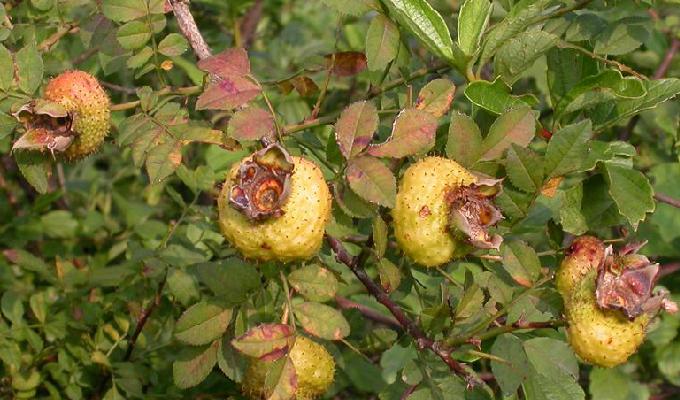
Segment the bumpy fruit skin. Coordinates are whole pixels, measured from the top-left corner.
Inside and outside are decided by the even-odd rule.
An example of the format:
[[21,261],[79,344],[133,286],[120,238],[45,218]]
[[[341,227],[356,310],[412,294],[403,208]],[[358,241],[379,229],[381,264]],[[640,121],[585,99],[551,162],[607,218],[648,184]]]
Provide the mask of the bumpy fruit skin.
[[453,237],[449,229],[449,212],[446,200],[446,194],[460,186],[474,183],[477,179],[464,168],[452,160],[439,157],[427,157],[407,168],[400,183],[395,206],[392,213],[396,239],[403,251],[416,262],[424,266],[431,267],[440,265],[449,261],[456,255],[457,250],[464,244]]
[[[313,400],[324,394],[334,381],[335,363],[332,357],[324,347],[317,343],[304,337],[298,337],[289,354],[296,371],[297,385],[295,400]],[[244,377],[242,388],[243,392],[251,399],[256,400],[265,398],[264,385],[268,369],[271,362],[257,360],[252,360]]]
[[569,249],[569,254],[563,261],[557,271],[556,276],[556,284],[558,291],[562,296],[565,301],[568,301],[572,291],[576,284],[581,281],[586,274],[591,271],[596,270],[603,261],[605,247],[602,241],[592,236],[582,236],[575,239]]
[[569,342],[574,350],[585,362],[604,367],[612,367],[626,362],[629,356],[633,354],[642,343],[644,339],[645,329],[650,320],[649,314],[642,314],[632,321],[627,320],[619,310],[603,310],[596,305],[595,289],[597,270],[592,270],[586,274],[580,282],[576,283],[565,309],[568,323],[567,333]]
[[228,201],[232,186],[238,172],[238,164],[233,167],[218,199],[219,225],[226,239],[241,252],[244,257],[263,261],[274,260],[285,262],[309,258],[316,255],[321,246],[326,224],[330,216],[331,206],[331,195],[320,169],[313,163],[303,158],[294,156],[292,159],[295,166],[291,179],[290,193],[282,208],[284,215],[259,222],[252,221],[231,206]]
[[82,71],[75,70],[65,72],[52,79],[47,85],[44,94],[44,99],[60,103],[72,116],[73,120],[71,129],[76,135],[75,141],[61,155],[68,160],[74,160],[82,158],[98,150],[109,132],[110,126],[110,103],[107,95],[97,80],[91,75]]

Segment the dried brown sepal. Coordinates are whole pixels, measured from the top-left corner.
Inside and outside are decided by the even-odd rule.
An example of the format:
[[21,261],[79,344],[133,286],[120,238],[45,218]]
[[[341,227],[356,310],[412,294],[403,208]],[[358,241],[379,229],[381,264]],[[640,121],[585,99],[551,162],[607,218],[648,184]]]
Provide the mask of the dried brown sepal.
[[59,103],[41,99],[37,99],[23,105],[13,113],[14,117],[23,125],[25,132],[12,146],[12,150],[21,149],[45,151],[43,150],[49,150],[54,157],[54,152],[61,152],[65,150],[69,147],[75,138],[72,128],[73,118]]
[[294,167],[293,161],[287,151],[278,144],[272,144],[254,154],[251,158],[241,163],[229,196],[229,204],[253,221],[262,221],[271,217],[280,217],[283,213],[282,207],[288,196],[290,188],[290,180]]
[[476,183],[466,186],[460,186],[448,192],[446,198],[449,209],[449,224],[453,231],[463,233],[462,238],[475,247],[481,249],[499,249],[503,239],[500,235],[491,234],[487,231],[504,217],[493,203],[495,196],[500,193],[502,180],[481,177],[477,179]]
[[668,292],[662,289],[653,294],[653,289],[658,278],[659,270],[659,264],[650,262],[648,258],[636,253],[645,243],[634,243],[625,246],[615,255],[610,245],[606,250],[604,259],[598,268],[598,273],[596,289],[596,297],[598,306],[603,309],[609,309],[620,310],[628,319],[632,320],[644,313],[653,315],[662,309],[672,313],[677,309],[677,305],[668,299]]

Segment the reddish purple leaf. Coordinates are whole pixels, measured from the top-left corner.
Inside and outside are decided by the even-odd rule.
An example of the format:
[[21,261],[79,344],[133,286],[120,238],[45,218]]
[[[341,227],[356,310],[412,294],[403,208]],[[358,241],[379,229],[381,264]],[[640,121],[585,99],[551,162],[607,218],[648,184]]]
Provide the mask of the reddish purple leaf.
[[385,206],[391,208],[395,206],[396,188],[396,180],[391,170],[384,165],[380,160],[369,156],[361,156],[350,160],[347,168],[346,175],[350,188],[362,198],[370,202]]
[[252,328],[247,332],[241,336],[232,340],[232,346],[245,355],[258,358],[269,361],[277,359],[285,355],[295,342],[294,330],[288,325],[278,324],[263,324]]
[[234,75],[230,77],[223,77],[214,82],[210,82],[205,90],[197,99],[196,108],[198,110],[210,109],[217,110],[231,110],[244,104],[258,96],[260,92],[259,86],[247,77]]
[[202,70],[216,75],[223,78],[227,78],[235,76],[244,76],[250,74],[250,65],[247,52],[242,48],[230,48],[219,54],[204,59],[198,62],[198,67]]
[[274,121],[269,111],[256,107],[250,107],[236,112],[230,120],[227,128],[227,132],[229,136],[237,140],[258,140],[270,134],[274,131]]
[[336,135],[336,140],[343,156],[348,159],[362,151],[370,142],[378,126],[379,119],[376,108],[371,102],[364,101],[353,103],[343,111],[335,125]]
[[350,51],[346,52],[339,52],[334,54],[330,54],[325,56],[328,68],[332,66],[332,72],[335,76],[342,77],[346,77],[355,75],[363,71],[367,68],[367,62],[365,54],[361,52]]
[[423,110],[428,112],[438,118],[447,113],[453,100],[456,89],[455,85],[449,79],[436,79],[431,81],[420,90],[416,103],[416,109]]
[[381,144],[371,146],[368,151],[369,154],[379,157],[388,157],[399,158],[427,151],[434,146],[437,126],[437,118],[425,110],[412,109],[408,109],[401,112],[397,117],[394,124],[391,137],[385,142]]
[[485,161],[492,160],[501,157],[507,148],[508,148],[514,143],[521,147],[526,147],[535,136],[535,125],[536,121],[532,110],[527,107],[521,107],[507,112],[497,118],[490,128],[489,132],[482,142],[482,155],[479,160]]

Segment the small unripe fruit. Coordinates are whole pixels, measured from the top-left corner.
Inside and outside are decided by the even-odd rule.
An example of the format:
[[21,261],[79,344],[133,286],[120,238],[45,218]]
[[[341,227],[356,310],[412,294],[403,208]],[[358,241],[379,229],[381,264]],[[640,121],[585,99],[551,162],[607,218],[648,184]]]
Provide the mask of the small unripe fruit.
[[[396,240],[405,254],[417,263],[427,267],[438,266],[466,253],[472,244],[486,248],[497,247],[500,243],[500,237],[488,238],[486,227],[494,224],[501,216],[474,184],[479,183],[479,179],[454,161],[440,157],[427,157],[407,168],[400,183],[395,206],[392,212]],[[465,224],[469,229],[465,234],[452,226],[457,224]],[[457,206],[462,213],[454,215]]]
[[50,80],[45,89],[43,98],[34,100],[22,106],[15,114],[24,126],[26,133],[14,143],[13,149],[50,151],[54,157],[67,160],[77,160],[91,154],[99,149],[110,129],[110,105],[108,97],[97,80],[91,75],[82,71],[67,71]]
[[[334,381],[335,365],[333,358],[323,346],[307,338],[299,336],[290,351],[289,356],[296,371],[296,387],[294,400],[313,400],[324,394]],[[253,359],[250,363],[242,384],[243,393],[253,400],[266,399],[265,380],[273,362]]]
[[[246,257],[263,261],[274,260],[285,262],[296,260],[304,260],[316,255],[321,246],[326,224],[330,217],[331,207],[331,195],[320,169],[312,162],[301,157],[291,157],[294,168],[291,175],[286,199],[273,216],[263,220],[255,220],[256,215],[248,216],[234,207],[230,200],[234,188],[237,184],[240,166],[252,160],[252,157],[247,157],[232,168],[218,199],[219,225],[226,239]],[[267,192],[262,197],[267,204],[271,193]],[[263,185],[270,184],[264,181]]]
[[75,70],[65,72],[52,79],[47,85],[44,94],[45,99],[59,103],[67,110],[72,117],[71,129],[75,134],[75,138],[72,144],[62,153],[66,159],[73,160],[82,158],[98,150],[110,130],[110,108],[109,98],[97,80],[91,74],[81,71]]

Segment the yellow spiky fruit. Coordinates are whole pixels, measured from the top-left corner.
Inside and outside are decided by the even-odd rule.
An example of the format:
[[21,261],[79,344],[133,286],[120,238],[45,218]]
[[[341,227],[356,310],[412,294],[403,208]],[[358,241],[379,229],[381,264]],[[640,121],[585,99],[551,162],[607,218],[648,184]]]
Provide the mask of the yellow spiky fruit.
[[[307,259],[317,254],[321,246],[326,224],[330,217],[331,207],[331,194],[320,169],[312,162],[301,157],[292,157],[294,168],[291,178],[289,195],[282,207],[283,215],[263,221],[252,221],[229,204],[229,196],[238,173],[239,163],[232,168],[218,199],[219,225],[226,239],[246,257],[263,261],[275,260],[284,262]],[[251,158],[246,157],[242,162]]]
[[[296,372],[296,383],[295,400],[313,400],[324,394],[334,381],[335,365],[333,358],[323,346],[305,337],[299,336],[296,340],[289,355]],[[251,399],[257,400],[266,398],[265,387],[265,381],[272,363],[265,361],[254,359],[250,363],[243,380],[242,385],[242,392]]]
[[64,159],[71,160],[80,159],[98,150],[109,132],[110,126],[110,103],[107,95],[95,77],[84,71],[74,70],[64,72],[48,82],[44,92],[44,99],[58,103],[68,111],[72,119],[71,129],[75,134],[75,139],[61,155]]
[[567,331],[568,341],[578,356],[585,362],[604,367],[612,367],[624,363],[637,350],[644,340],[645,330],[650,320],[650,315],[642,314],[630,322],[620,311],[602,309],[597,305],[595,291],[597,271],[592,269],[575,285],[565,308],[568,325]]
[[464,244],[450,233],[449,224],[449,211],[446,200],[446,193],[460,186],[472,184],[477,180],[471,173],[454,161],[440,157],[427,157],[407,168],[400,183],[396,199],[396,204],[392,212],[395,235],[398,243],[405,253],[416,262],[424,266],[431,267],[440,265],[453,259]]

